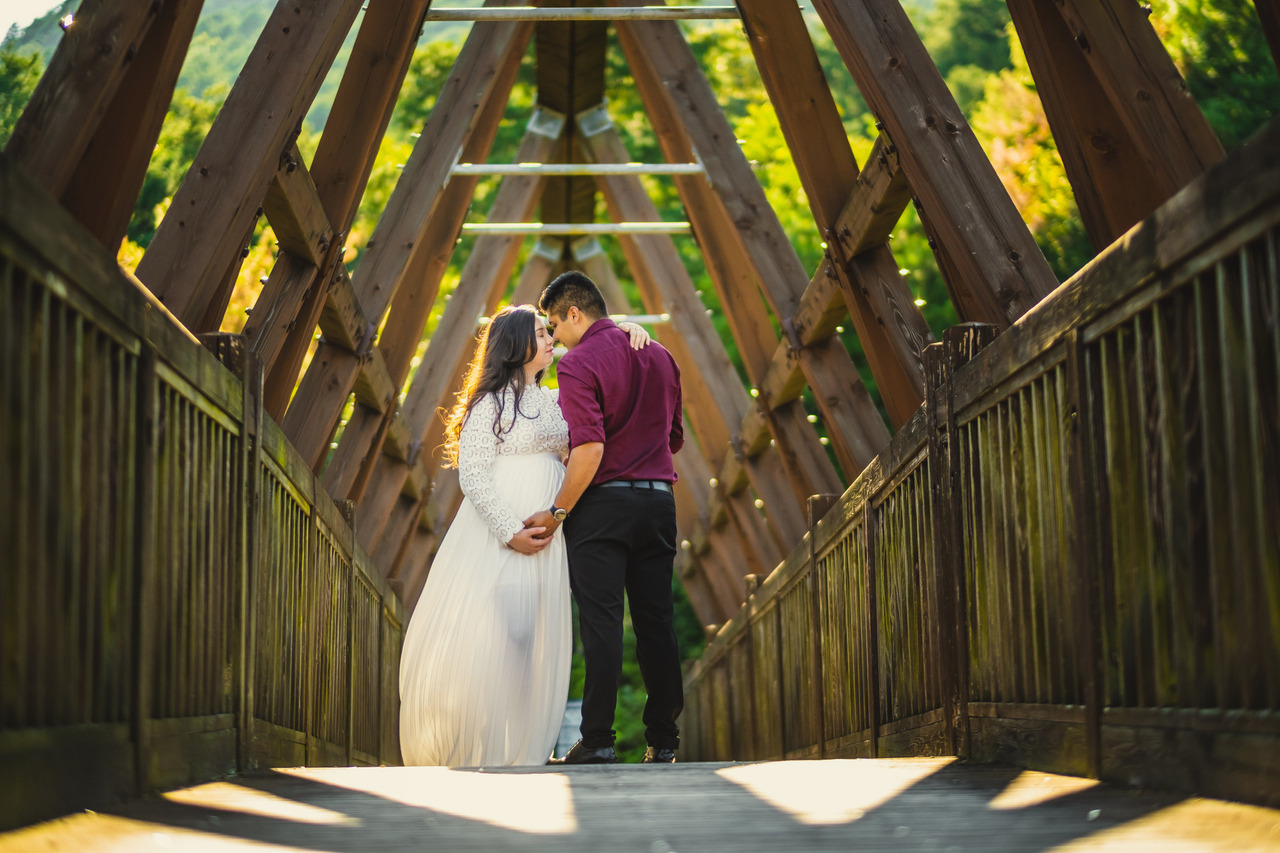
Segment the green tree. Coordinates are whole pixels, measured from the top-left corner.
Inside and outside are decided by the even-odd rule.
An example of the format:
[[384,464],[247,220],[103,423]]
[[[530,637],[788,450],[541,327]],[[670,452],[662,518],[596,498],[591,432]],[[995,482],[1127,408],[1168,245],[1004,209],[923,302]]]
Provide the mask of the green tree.
[[1153,22],[1184,77],[1191,92],[1225,147],[1231,149],[1280,113],[1280,82],[1252,0],[1164,0],[1158,3]]
[[925,17],[922,38],[940,72],[946,77],[952,69],[958,66],[974,66],[988,72],[995,72],[1009,67],[1011,63],[1009,43],[1004,31],[1011,18],[1004,0],[939,0]]
[[210,89],[205,98],[198,98],[181,89],[176,91],[159,135],[127,233],[130,240],[145,248],[149,245],[159,223],[157,212],[177,191],[207,134],[225,96],[225,85]]
[[6,48],[0,50],[0,149],[7,144],[20,116],[29,101],[43,70],[43,64],[39,52],[24,54]]

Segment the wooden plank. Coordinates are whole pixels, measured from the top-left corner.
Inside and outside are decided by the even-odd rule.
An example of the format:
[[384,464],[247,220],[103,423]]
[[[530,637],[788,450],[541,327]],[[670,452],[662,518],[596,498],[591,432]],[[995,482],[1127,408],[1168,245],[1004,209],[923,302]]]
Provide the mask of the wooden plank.
[[[745,0],[739,4],[755,56],[820,230],[843,262],[836,266],[846,298],[846,302],[892,422],[898,426],[906,421],[923,400],[923,376],[919,352],[933,339],[928,326],[897,271],[898,266],[885,242],[909,196],[899,170],[883,168],[887,160],[882,144],[873,148],[868,162],[875,170],[872,176],[897,176],[895,198],[886,205],[874,208],[867,200],[882,197],[883,192],[867,194],[868,183],[860,175],[798,6]],[[847,260],[867,249],[869,254],[852,267]],[[856,250],[849,245],[854,235],[863,235]],[[881,235],[885,238],[866,243],[867,238]]]
[[[61,195],[62,204],[105,246],[114,251],[126,234],[146,172],[203,4],[203,0],[172,0],[164,5],[138,45],[135,59],[125,67],[124,75]],[[82,23],[79,11],[73,28]]]
[[280,166],[270,181],[263,204],[263,209],[281,249],[308,260],[312,265],[320,265],[325,261],[334,233],[322,204],[316,187],[295,144],[282,158]]
[[74,24],[68,27],[16,125],[4,152],[50,194],[59,198],[65,189],[118,89],[122,85],[147,33],[157,19],[160,8],[155,4],[119,4],[104,0],[87,0],[76,10]]
[[902,8],[891,0],[815,0],[815,6],[868,104],[898,152],[910,185],[934,224],[944,249],[956,266],[956,275],[949,283],[960,318],[1009,325],[1058,285],[1044,258],[1013,205]]
[[360,0],[321,0],[305,5],[282,3],[276,7],[211,129],[138,268],[138,275],[184,324],[193,325],[210,312],[220,318],[226,305],[213,305],[223,265],[240,252],[239,236],[253,217],[284,152],[292,140],[361,5]]

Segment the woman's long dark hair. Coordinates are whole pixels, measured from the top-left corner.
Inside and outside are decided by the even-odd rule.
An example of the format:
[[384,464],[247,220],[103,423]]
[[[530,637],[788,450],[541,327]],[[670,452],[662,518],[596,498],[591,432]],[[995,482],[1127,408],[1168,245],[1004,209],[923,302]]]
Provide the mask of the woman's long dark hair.
[[[500,444],[504,434],[515,425],[514,413],[507,428],[503,429],[503,389],[514,385],[516,415],[520,410],[520,405],[526,385],[524,366],[537,352],[536,309],[530,304],[505,307],[495,314],[480,332],[475,353],[467,371],[466,378],[446,421],[444,456],[447,467],[456,467],[458,462],[459,438],[462,427],[475,405],[485,394],[496,393],[498,409],[492,429]],[[535,382],[542,378],[541,370],[535,378]]]

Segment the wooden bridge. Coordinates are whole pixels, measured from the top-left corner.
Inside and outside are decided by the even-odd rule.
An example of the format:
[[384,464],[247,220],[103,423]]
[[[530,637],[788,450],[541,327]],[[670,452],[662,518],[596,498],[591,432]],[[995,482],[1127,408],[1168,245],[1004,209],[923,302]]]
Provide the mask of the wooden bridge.
[[[799,8],[770,0],[655,11],[628,2],[446,12],[425,1],[294,0],[279,3],[134,276],[115,259],[202,3],[84,1],[0,159],[0,564],[0,830],[0,849],[130,849],[144,844],[342,850],[420,843],[476,849],[849,849],[1034,849],[1180,842],[1206,849],[1274,849],[1280,838],[1280,572],[1280,122],[1224,152],[1135,3],[1007,2],[1098,257],[1060,285],[896,0],[817,0],[814,5],[883,134],[861,167],[854,159]],[[388,767],[399,763],[397,673],[403,628],[460,493],[431,452],[479,315],[503,301],[526,301],[566,267],[586,268],[617,307],[647,314],[684,369],[690,444],[680,456],[681,579],[711,641],[687,674],[681,758],[688,766],[471,771]],[[800,264],[673,16],[740,18],[828,251],[813,274]],[[360,262],[349,271],[342,250],[420,31],[432,15],[478,18]],[[530,40],[537,40],[538,103],[515,161],[547,167],[486,167],[507,174],[456,288],[413,370],[479,175]],[[898,274],[888,235],[915,200],[961,323],[936,341]],[[749,384],[744,386],[640,178],[647,172],[674,180]],[[605,47],[613,29],[668,163],[635,166],[602,101]],[[242,334],[219,333],[248,236],[264,214],[279,238],[279,254]],[[300,121],[357,17],[355,44],[316,156],[307,164],[294,143]],[[867,389],[836,329],[854,326],[876,385]],[[1280,4],[1257,0],[1258,17],[1280,57]],[[615,234],[628,268],[615,272],[594,237]],[[514,275],[537,205],[549,224]]]

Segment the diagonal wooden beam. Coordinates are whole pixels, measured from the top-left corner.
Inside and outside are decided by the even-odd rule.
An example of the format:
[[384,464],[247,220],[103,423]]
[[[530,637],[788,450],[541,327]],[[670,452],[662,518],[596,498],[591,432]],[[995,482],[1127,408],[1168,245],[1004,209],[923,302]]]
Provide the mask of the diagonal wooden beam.
[[[123,76],[62,192],[61,202],[103,245],[114,252],[125,236],[203,4],[203,0],[171,0],[161,7],[158,15],[136,46],[136,56],[123,68]],[[81,14],[72,28],[81,25]],[[67,160],[59,168],[72,164]]]
[[[741,351],[755,353],[746,360],[753,383],[757,384],[777,341],[766,315],[761,320],[755,282],[770,281],[770,300],[784,327],[808,279],[775,216],[760,216],[755,230],[779,233],[774,243],[788,256],[767,267],[766,247],[740,227],[743,221],[736,211],[768,207],[765,198],[703,73],[679,30],[659,23],[636,31],[620,27],[619,39],[630,60],[633,74],[667,158],[675,160],[692,159],[695,150],[706,163],[711,184],[694,176],[675,179],[728,315]],[[866,350],[888,408],[898,422],[903,422],[917,409],[923,394],[923,370],[909,340],[899,340],[902,321],[887,323],[862,307],[871,305],[858,288],[845,288],[851,296]],[[856,455],[852,447],[869,436],[883,433],[880,415],[867,393],[855,399],[867,404],[854,422],[843,416],[827,426],[844,465]],[[816,440],[799,403],[788,413],[781,401],[769,417],[783,446],[801,452]],[[847,377],[858,375],[847,353],[844,364],[837,364],[829,357],[807,369],[818,399],[833,399],[823,386],[845,387]],[[926,336],[929,329],[907,295],[901,318],[916,323]],[[880,262],[893,268],[893,287],[905,290],[887,249]],[[840,480],[827,481],[828,491],[840,492]],[[756,339],[742,337],[741,329],[756,330]],[[791,271],[793,282],[771,278]],[[849,171],[857,178],[851,154],[847,154]],[[845,469],[850,480],[861,470]],[[853,434],[842,431],[845,425],[855,427]],[[809,355],[802,350],[799,358],[809,360]]]
[[[839,222],[849,207],[861,208],[864,202],[856,197],[861,177],[799,6],[750,0],[739,0],[738,4],[756,61],[795,163],[817,225],[829,245],[837,249],[847,226]],[[855,267],[843,262],[832,265],[840,279],[847,307],[892,424],[899,427],[919,408],[924,396],[924,373],[921,353],[934,337],[900,274],[886,241],[852,254],[866,253]],[[878,146],[867,162],[873,167],[885,156]],[[909,195],[904,178],[901,182],[903,208]]]
[[[397,3],[377,3],[366,10],[310,171],[314,185],[309,191],[309,210],[303,217],[323,217],[339,244],[351,226],[409,65],[428,0],[405,0]],[[329,270],[317,257],[310,257],[311,267],[282,252],[259,298],[244,332],[265,367],[264,395],[268,411],[279,420],[283,415],[313,333],[333,289],[322,282]],[[266,204],[268,219],[272,219],[270,190]],[[342,259],[337,254],[324,263],[336,264]],[[332,329],[325,329],[326,339],[333,341]],[[301,162],[296,153],[290,161]]]
[[[682,370],[686,385],[686,408],[704,447],[715,447],[721,439],[715,433],[731,438],[725,425],[716,430],[705,421],[718,420],[727,425],[739,424],[752,406],[721,342],[699,300],[668,235],[630,235],[619,239],[649,313],[669,313],[674,334],[667,342]],[[801,513],[792,495],[790,472],[784,470],[777,455],[767,453],[745,463],[757,490],[769,502],[769,518],[783,541],[797,541],[803,534]],[[635,216],[637,221],[657,215],[641,184],[634,176],[597,177],[607,206],[612,217]]]
[[1223,155],[1222,148],[1137,4],[1085,4],[1045,5],[1026,0],[1010,0],[1008,5],[1087,230],[1095,247],[1108,245]]
[[286,0],[277,4],[138,268],[137,275],[187,326],[197,326],[202,318],[224,314],[225,302],[218,306],[220,276],[228,261],[241,251],[238,239],[253,218],[284,153],[294,137],[361,6],[360,0],[319,0],[305,5]]
[[160,16],[160,4],[118,3],[108,0],[87,0],[81,3],[17,123],[4,152],[51,195],[61,197],[118,90],[123,83],[148,32]]
[[[427,427],[449,390],[433,386],[431,379],[452,378],[469,357],[467,342],[475,337],[475,319],[493,307],[505,292],[523,239],[517,236],[486,235],[478,238],[438,326],[429,343],[422,364],[408,390],[399,417],[416,441],[424,441]],[[357,410],[349,421],[323,477],[329,493],[362,502],[362,491],[356,484],[367,479],[382,450],[365,421],[378,421],[368,412]],[[526,221],[532,218],[543,179],[539,177],[512,176],[502,181],[489,215],[501,221]],[[517,154],[518,162],[535,161],[545,156],[555,144],[563,124],[540,116],[531,122]],[[417,341],[416,337],[392,348],[398,351],[393,371],[403,385]],[[395,342],[384,334],[384,345]]]
[[[773,426],[778,429],[778,451],[799,506],[820,487],[840,491],[840,480],[817,442],[817,437],[797,404],[792,411],[779,412]],[[673,323],[705,325],[699,334],[709,341],[719,342],[669,237],[657,240],[634,236],[634,241],[647,240],[641,263],[632,260],[633,271],[642,266],[653,269],[652,279],[660,290],[654,297],[670,306],[666,310],[673,315]],[[631,221],[644,221],[657,217],[657,212],[637,177],[629,175],[596,177],[611,215]],[[616,129],[601,118],[597,109],[579,117],[580,143],[587,158],[594,163],[626,162],[630,157]],[[742,390],[731,368],[715,374],[714,384],[727,386],[720,393],[729,395]],[[698,358],[704,373],[720,361],[709,342],[707,352]],[[772,510],[784,512],[783,524],[790,524],[789,507],[774,506]],[[720,402],[722,412],[732,402],[726,399]],[[770,503],[778,503],[776,494],[770,494]],[[746,341],[742,346],[749,346],[756,342]],[[767,343],[771,350],[777,342]],[[740,416],[729,422],[741,422]]]
[[[419,263],[438,265],[442,255],[446,264],[466,209],[464,203],[450,197],[445,183],[449,169],[464,144],[481,159],[486,158],[533,25],[515,24],[477,24],[473,29],[429,118],[354,276],[356,300],[372,324],[380,320],[393,293],[415,267],[415,254]],[[318,469],[359,370],[359,361],[351,353],[322,346],[304,376],[284,418],[283,428],[305,459]],[[424,325],[439,280],[424,282],[432,297],[419,287],[413,295],[420,308],[411,319]]]
[[912,190],[927,213],[953,271],[947,282],[960,318],[1008,326],[1058,285],[1042,254],[1011,201],[902,8],[896,0],[816,0],[814,4],[852,76],[896,150]]

